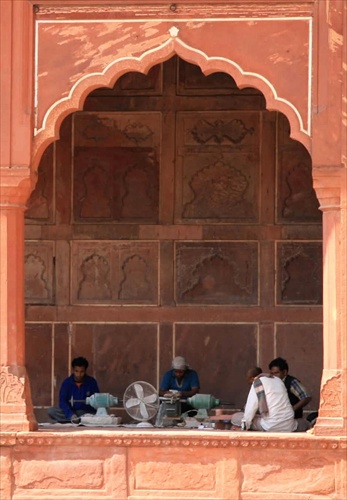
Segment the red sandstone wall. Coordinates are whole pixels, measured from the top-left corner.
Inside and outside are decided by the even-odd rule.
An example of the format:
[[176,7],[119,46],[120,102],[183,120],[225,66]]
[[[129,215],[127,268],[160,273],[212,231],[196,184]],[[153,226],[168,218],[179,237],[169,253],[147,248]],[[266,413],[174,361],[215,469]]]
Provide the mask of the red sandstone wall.
[[[346,491],[346,440],[341,438],[319,438],[307,435],[298,435],[283,436],[271,434],[264,436],[259,433],[239,433],[224,431],[134,431],[99,431],[24,433],[3,439],[1,453],[1,499],[6,500],[72,499],[139,500],[171,499],[188,500],[292,500],[325,499],[344,500]],[[12,474],[12,481],[6,479]]]

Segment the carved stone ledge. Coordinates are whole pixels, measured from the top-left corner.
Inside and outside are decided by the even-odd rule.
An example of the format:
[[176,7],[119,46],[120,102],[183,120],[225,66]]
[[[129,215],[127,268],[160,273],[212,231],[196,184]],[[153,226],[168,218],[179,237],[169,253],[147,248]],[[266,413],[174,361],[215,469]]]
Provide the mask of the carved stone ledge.
[[27,200],[36,181],[30,170],[30,167],[2,167],[0,171],[0,205],[5,206],[21,206],[24,208]]
[[[159,5],[148,4],[144,6],[139,5],[139,3],[130,4],[126,6],[104,5],[93,2],[95,4],[90,6],[84,5],[71,5],[67,4],[66,0],[61,1],[55,5],[45,5],[45,1],[41,0],[36,3],[35,10],[38,20],[50,16],[67,16],[73,14],[77,14],[81,16],[102,18],[111,14],[118,17],[139,18],[156,18],[160,17],[173,18],[177,18],[191,16],[196,16],[196,10],[194,10],[194,3],[198,4],[199,17],[219,17],[223,18],[233,16],[237,17],[254,16],[254,5],[240,4],[220,3],[211,7],[210,3],[205,5],[199,1],[176,5],[174,7],[167,4]],[[298,16],[307,16],[313,14],[313,9],[308,2],[304,3],[299,1],[292,4],[287,3],[285,9],[279,4],[273,6],[266,4],[257,6],[257,17],[270,17],[275,15],[283,17]]]
[[6,446],[14,446],[19,443],[17,443],[17,438],[16,433],[2,433],[4,434],[0,434],[0,445],[1,447]]
[[313,180],[313,185],[320,203],[320,210],[324,211],[335,210],[340,207],[341,195],[341,191],[343,168],[338,166],[328,166],[324,167],[314,167],[312,172]]
[[199,437],[192,436],[188,437],[183,436],[186,431],[182,431],[182,436],[170,438],[170,430],[159,436],[145,436],[137,435],[136,431],[127,431],[119,435],[119,431],[102,431],[102,434],[94,435],[82,430],[81,432],[58,432],[54,433],[42,431],[28,434],[18,433],[14,440],[14,434],[4,433],[0,436],[1,445],[12,446],[16,445],[25,446],[87,446],[112,447],[147,447],[196,448],[200,447],[207,448],[239,448],[276,449],[347,449],[347,438],[335,438],[318,437],[311,435],[285,435],[255,435],[255,433],[237,433],[232,431],[230,435],[220,434],[211,435],[199,430]]

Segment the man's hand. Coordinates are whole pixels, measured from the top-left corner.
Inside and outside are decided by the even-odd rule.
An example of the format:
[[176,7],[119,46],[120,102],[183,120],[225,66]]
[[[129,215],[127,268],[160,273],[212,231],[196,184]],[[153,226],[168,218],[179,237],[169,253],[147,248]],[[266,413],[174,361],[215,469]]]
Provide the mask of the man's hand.
[[165,391],[164,397],[174,399],[178,399],[180,398],[182,393],[176,390],[170,390],[166,392]]
[[71,418],[71,422],[74,424],[79,424],[81,422],[81,418],[79,417],[75,414],[73,414]]

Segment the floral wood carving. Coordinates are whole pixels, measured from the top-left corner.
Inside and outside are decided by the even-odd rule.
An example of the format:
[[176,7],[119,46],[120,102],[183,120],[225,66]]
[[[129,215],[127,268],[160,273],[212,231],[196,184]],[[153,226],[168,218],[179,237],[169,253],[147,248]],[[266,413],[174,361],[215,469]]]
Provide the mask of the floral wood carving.
[[244,201],[244,196],[247,190],[249,183],[245,175],[238,169],[222,161],[218,161],[215,163],[203,168],[196,172],[189,183],[190,188],[193,194],[192,200],[187,203],[184,208],[184,218],[218,217],[220,218],[233,216],[234,208],[235,205]]
[[153,132],[148,126],[141,123],[134,122],[134,123],[129,124],[124,128],[123,132],[126,137],[137,145],[142,142],[149,138],[153,133]]
[[203,119],[200,119],[191,131],[194,138],[199,144],[205,144],[208,142],[214,142],[221,145],[225,140],[233,143],[234,144],[240,144],[247,134],[253,134],[254,130],[253,128],[248,129],[240,119],[234,119],[227,122],[223,120],[215,120],[213,123]]
[[109,279],[110,266],[108,262],[104,257],[94,253],[86,258],[82,263],[81,270],[83,277],[79,287],[78,296],[79,299],[86,299],[105,300],[111,299],[111,289]]

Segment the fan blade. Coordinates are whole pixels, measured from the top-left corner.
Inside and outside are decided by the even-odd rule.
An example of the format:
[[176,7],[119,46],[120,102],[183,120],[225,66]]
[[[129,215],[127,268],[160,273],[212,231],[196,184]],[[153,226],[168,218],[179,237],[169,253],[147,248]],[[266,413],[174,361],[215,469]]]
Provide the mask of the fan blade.
[[143,388],[140,384],[136,384],[135,382],[134,387],[135,391],[138,398],[142,400],[144,396],[143,389]]
[[139,405],[140,401],[138,398],[130,398],[125,402],[125,406],[128,408],[134,407]]
[[157,394],[153,394],[146,396],[143,398],[143,402],[145,403],[152,404],[150,403],[155,403],[157,400]]
[[140,402],[140,412],[143,418],[148,419],[149,417],[149,416],[146,406],[143,402]]

